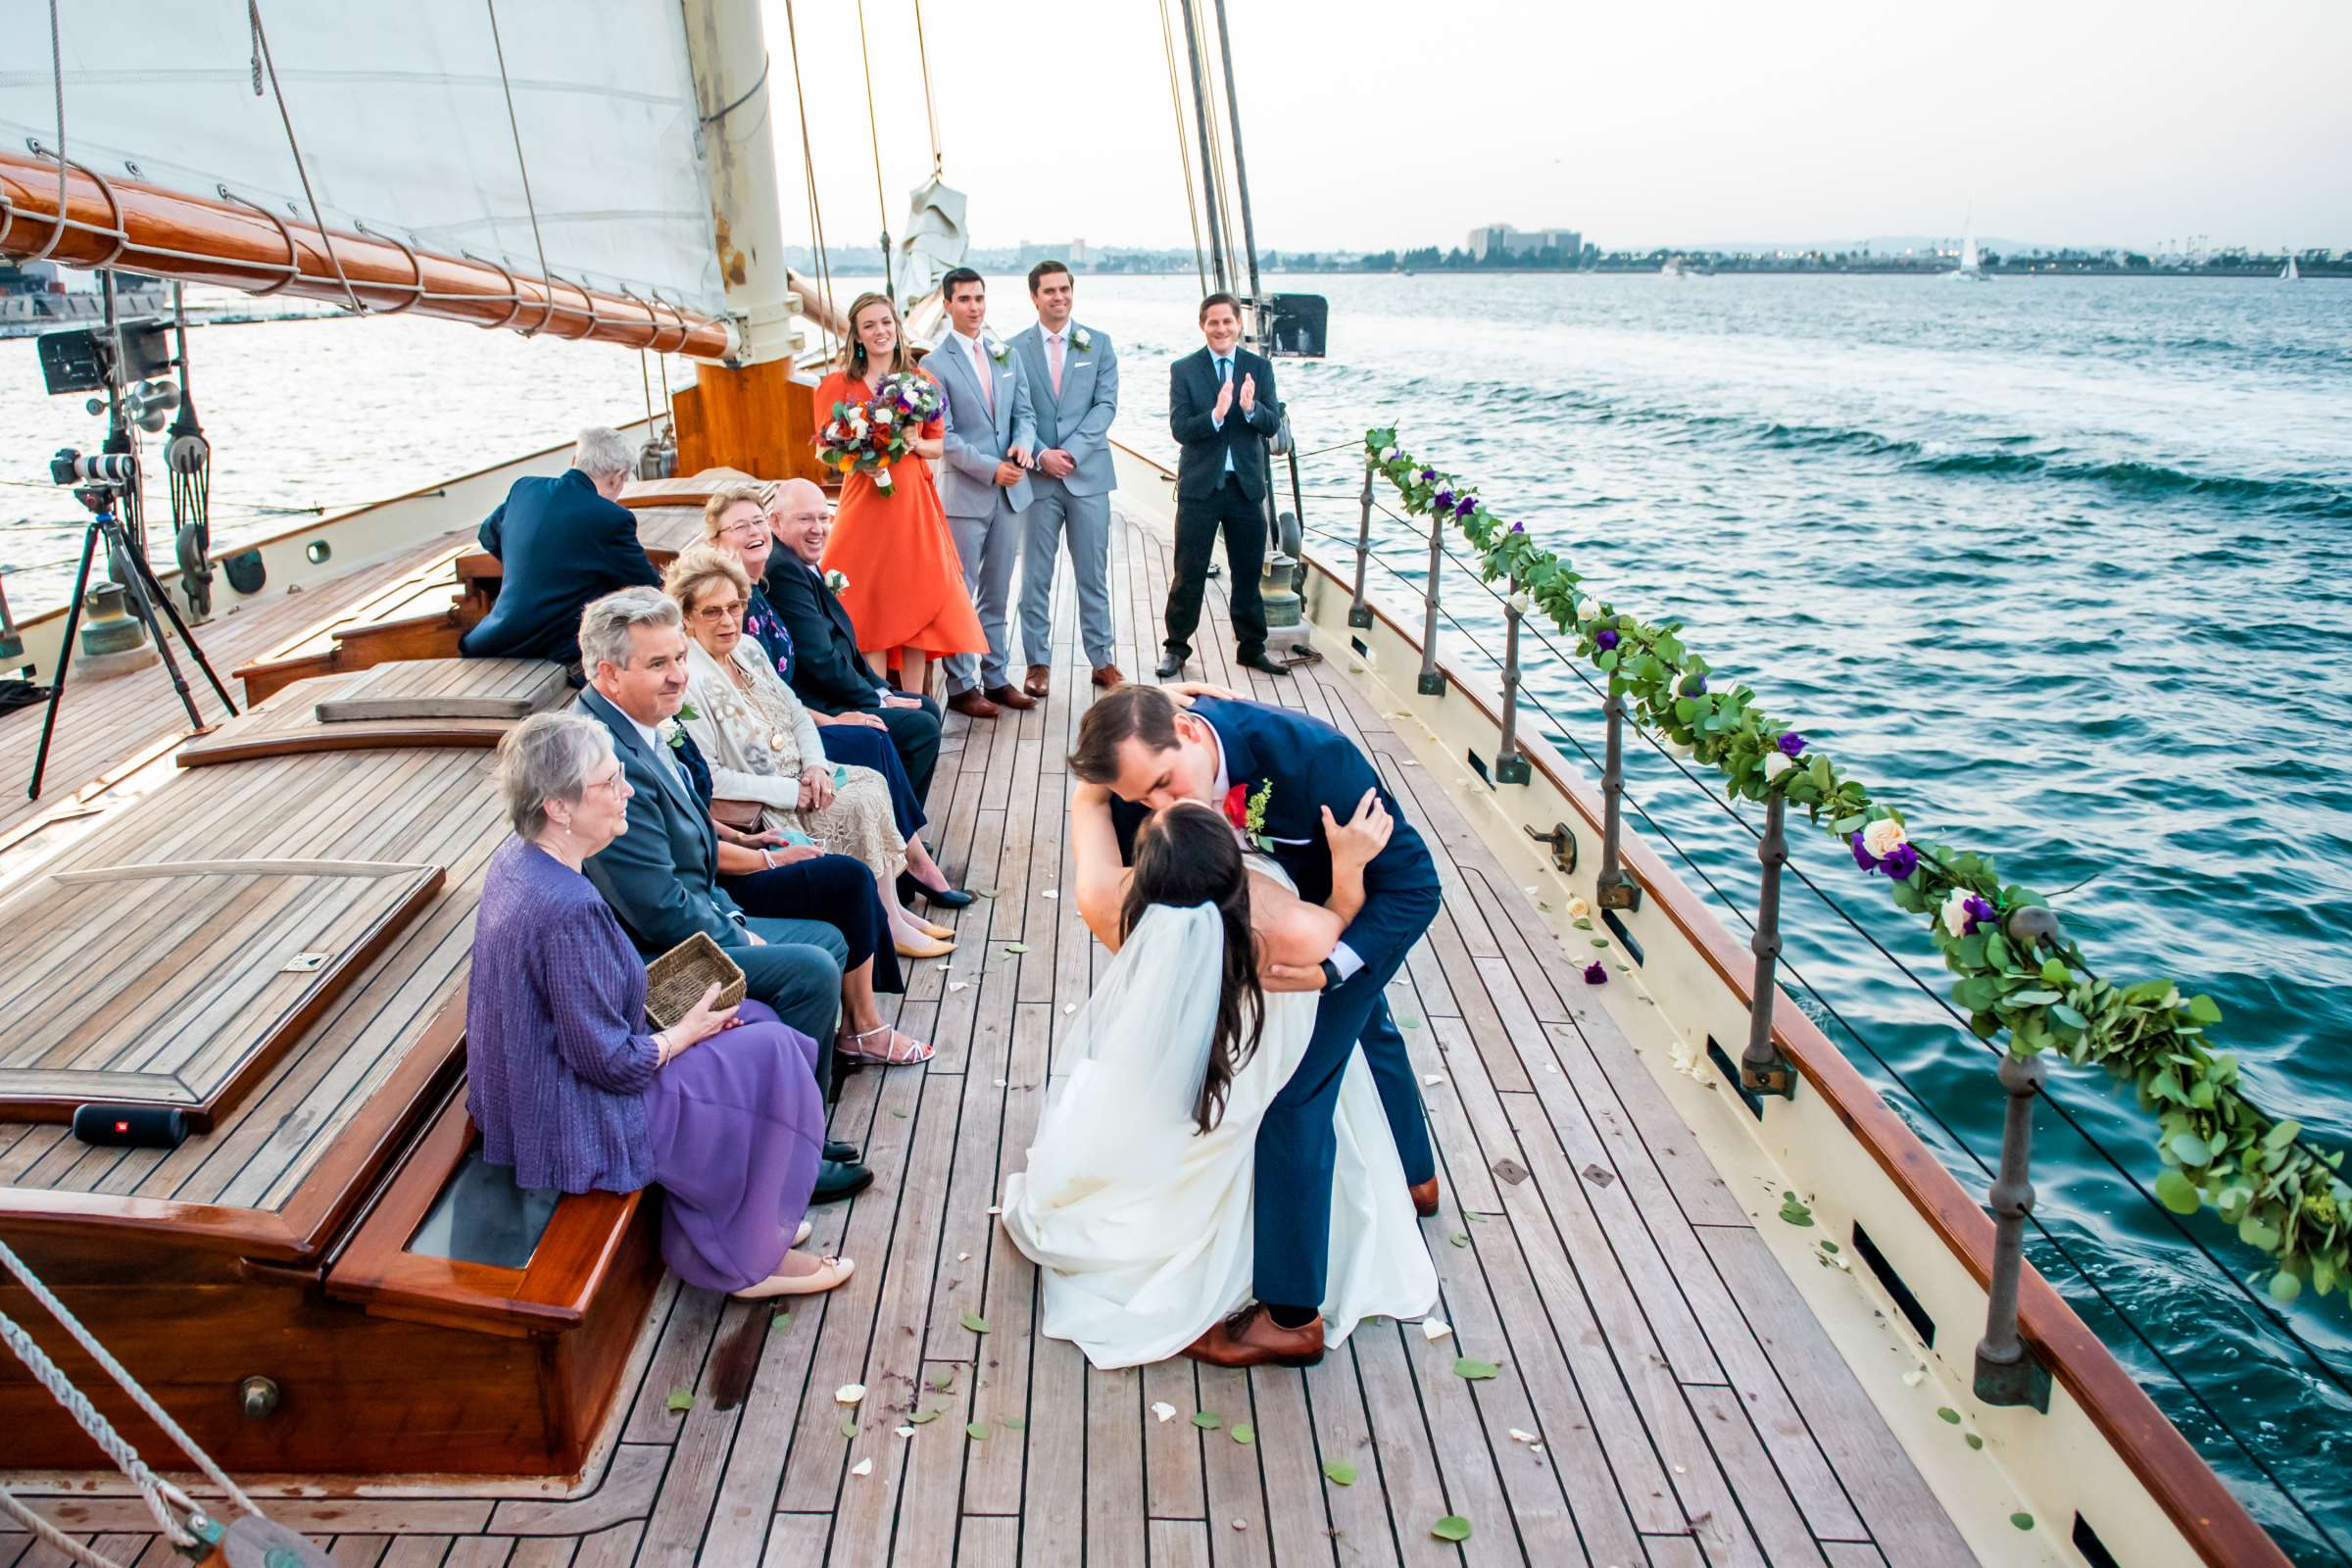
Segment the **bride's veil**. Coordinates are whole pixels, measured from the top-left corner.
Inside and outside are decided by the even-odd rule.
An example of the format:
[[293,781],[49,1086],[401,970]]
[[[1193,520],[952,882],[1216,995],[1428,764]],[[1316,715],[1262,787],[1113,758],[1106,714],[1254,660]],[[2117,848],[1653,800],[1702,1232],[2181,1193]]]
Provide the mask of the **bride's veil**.
[[1206,904],[1186,907],[1154,906],[1148,908],[1119,950],[1102,983],[1073,1020],[1059,1073],[1036,1137],[1028,1179],[1039,1198],[1051,1203],[1065,1174],[1083,1171],[1092,1179],[1126,1172],[1166,1173],[1182,1156],[1197,1128],[1191,1113],[1200,1092],[1216,1014],[1223,965],[1224,928],[1216,906]]

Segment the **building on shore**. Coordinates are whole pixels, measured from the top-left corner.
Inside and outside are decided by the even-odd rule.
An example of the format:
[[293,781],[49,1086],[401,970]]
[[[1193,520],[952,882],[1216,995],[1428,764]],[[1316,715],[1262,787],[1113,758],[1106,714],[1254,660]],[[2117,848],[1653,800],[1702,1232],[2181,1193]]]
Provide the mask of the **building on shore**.
[[1466,248],[1473,260],[1484,263],[1492,254],[1508,257],[1536,255],[1547,250],[1573,256],[1581,252],[1584,240],[1580,230],[1553,228],[1524,231],[1507,224],[1490,224],[1471,229]]

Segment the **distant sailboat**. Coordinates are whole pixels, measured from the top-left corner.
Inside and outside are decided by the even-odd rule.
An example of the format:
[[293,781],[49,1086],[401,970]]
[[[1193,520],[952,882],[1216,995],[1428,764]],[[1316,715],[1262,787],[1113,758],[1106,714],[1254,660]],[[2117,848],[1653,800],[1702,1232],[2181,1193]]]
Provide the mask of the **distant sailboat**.
[[2282,281],[2300,281],[2300,275],[2296,260],[2293,254],[2289,253],[2278,278]]
[[1958,269],[1950,275],[1956,278],[1974,281],[1984,281],[1987,275],[1983,271],[1978,247],[1973,234],[1973,220],[1964,235]]

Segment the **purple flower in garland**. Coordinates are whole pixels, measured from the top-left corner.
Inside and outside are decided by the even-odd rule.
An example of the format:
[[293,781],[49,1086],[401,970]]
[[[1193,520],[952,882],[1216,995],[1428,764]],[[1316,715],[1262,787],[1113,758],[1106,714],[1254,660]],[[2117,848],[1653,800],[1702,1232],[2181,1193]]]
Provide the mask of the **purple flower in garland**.
[[1997,911],[1990,903],[1979,896],[1971,894],[1965,899],[1963,905],[1965,915],[1963,935],[1973,935],[1980,923],[1993,921],[1996,917]]
[[1434,483],[1438,477],[1436,470],[1429,468],[1423,468],[1418,475],[1419,481],[1423,483]]
[[1454,504],[1454,497],[1449,488],[1440,488],[1436,493],[1434,499],[1437,509],[1441,512],[1450,511]]
[[1614,628],[1603,628],[1595,633],[1595,647],[1602,651],[1613,651],[1620,643],[1620,635]]
[[1524,522],[1514,522],[1511,526],[1509,532],[1513,534],[1523,534],[1525,531]]
[[1862,831],[1857,831],[1851,835],[1850,845],[1857,867],[1867,872],[1878,868],[1881,860],[1867,848]]
[[1919,861],[1918,852],[1907,842],[1898,845],[1880,860],[1878,868],[1882,874],[1898,881],[1907,880],[1917,868]]
[[1604,964],[1596,960],[1587,965],[1583,973],[1586,984],[1596,985],[1605,984],[1608,978]]
[[1457,518],[1467,519],[1475,513],[1477,505],[1476,498],[1472,496],[1463,496],[1458,502],[1455,508]]
[[1777,745],[1782,754],[1791,759],[1799,757],[1805,749],[1807,741],[1799,732],[1789,731],[1781,734],[1778,738]]

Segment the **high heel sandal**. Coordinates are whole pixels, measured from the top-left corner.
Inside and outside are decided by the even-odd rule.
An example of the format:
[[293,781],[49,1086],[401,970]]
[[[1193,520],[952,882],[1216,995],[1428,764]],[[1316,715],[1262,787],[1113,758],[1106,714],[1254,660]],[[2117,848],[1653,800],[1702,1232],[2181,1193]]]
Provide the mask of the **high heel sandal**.
[[[836,1056],[845,1059],[890,1066],[923,1063],[931,1059],[935,1054],[933,1046],[905,1035],[888,1024],[864,1031],[845,1031],[840,1038],[849,1043],[846,1047],[837,1040]],[[887,1036],[885,1049],[878,1053],[859,1049],[858,1043],[876,1036]]]

